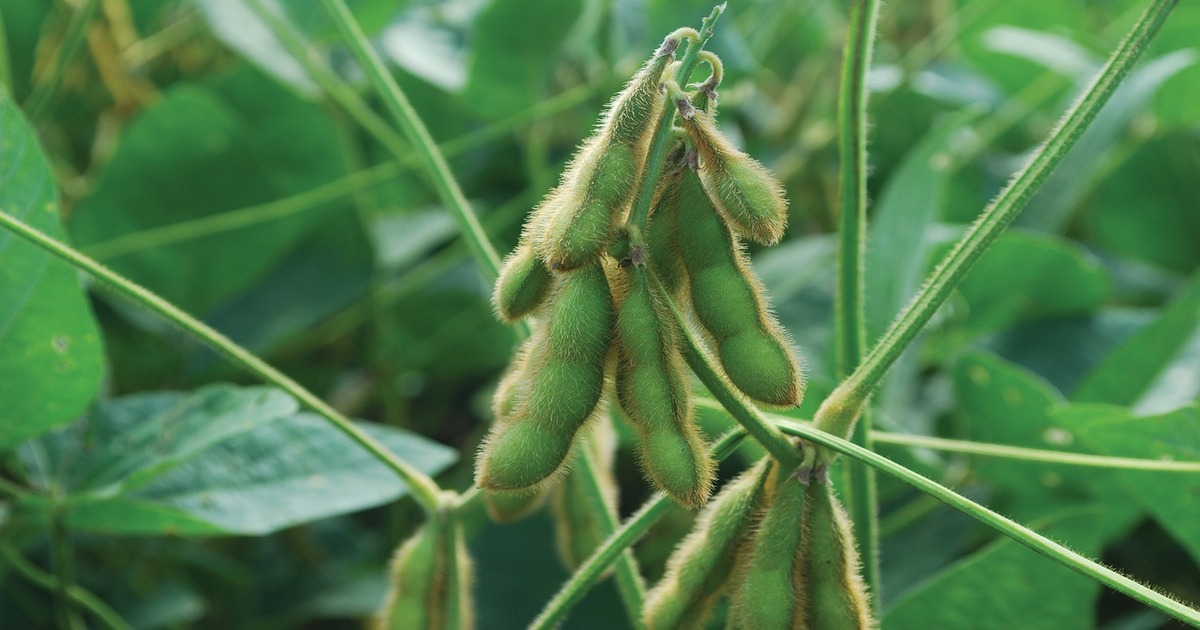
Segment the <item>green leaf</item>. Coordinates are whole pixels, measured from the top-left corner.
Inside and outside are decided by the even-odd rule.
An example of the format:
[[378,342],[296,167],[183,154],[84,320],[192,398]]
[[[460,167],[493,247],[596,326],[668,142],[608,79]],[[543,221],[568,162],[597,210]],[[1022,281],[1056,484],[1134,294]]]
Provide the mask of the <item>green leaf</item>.
[[1089,235],[1103,247],[1177,272],[1188,273],[1200,266],[1200,140],[1192,134],[1179,133],[1149,142],[1142,146],[1097,187],[1088,224]]
[[[0,231],[0,452],[76,417],[94,396],[102,375],[103,350],[98,330],[73,267],[7,231]],[[35,136],[8,94],[0,87],[0,209],[58,240],[66,239],[59,221],[59,209],[54,174]]]
[[[132,233],[262,203],[308,190],[345,174],[334,124],[319,107],[304,102],[248,66],[241,65],[205,86],[184,83],[165,92],[161,100],[128,123],[114,156],[101,175],[94,192],[73,211],[69,228],[82,248]],[[342,200],[283,219],[122,256],[108,262],[114,270],[142,284],[190,313],[204,315],[221,301],[254,285],[321,222],[323,213],[348,207]]]
[[[1102,417],[1094,420],[1082,434],[1083,440],[1099,454],[1128,457],[1182,461],[1200,461],[1200,411],[1194,404],[1163,415],[1136,418],[1127,411],[1116,408],[1105,409]],[[1193,559],[1200,561],[1200,476],[1192,473],[1169,473],[1149,471],[1121,470],[1118,474],[1132,494],[1160,525],[1191,553]],[[1076,412],[1097,415],[1097,410],[1084,407]]]
[[[242,388],[216,384],[189,394],[166,392],[134,395],[102,403],[84,423],[23,446],[20,452],[34,488],[66,493],[67,525],[74,529],[114,535],[162,535],[267,534],[289,526],[379,505],[407,494],[406,487],[392,471],[319,416],[296,412],[296,402],[281,391],[268,387]],[[405,431],[366,423],[363,428],[421,471],[434,475],[456,460],[455,451]],[[45,498],[37,497],[22,504],[25,509],[43,516],[54,506]]]
[[579,0],[493,0],[476,22],[476,35],[472,51],[467,84],[461,96],[471,109],[484,119],[495,120],[522,110],[544,97],[550,73],[567,33],[581,13],[583,3]]
[[1139,400],[1184,345],[1200,328],[1200,272],[1190,282],[1156,320],[1123,343],[1106,357],[1103,362],[1092,371],[1074,393],[1072,399],[1079,402],[1094,402],[1130,406]]
[[[1011,539],[1004,538],[991,543],[912,591],[886,611],[882,626],[888,630],[926,629],[955,630],[1091,630],[1094,626],[1095,602],[1101,590],[1098,584],[1068,568],[1048,560]],[[1094,557],[1100,549],[1100,538],[1087,524],[1096,517],[1095,511],[1075,511],[1072,515],[1056,519],[1042,533],[1058,541],[1068,537],[1073,549]]]
[[[942,328],[930,342],[934,356],[944,356],[963,344],[985,333],[1003,329],[1021,321],[1086,314],[1096,310],[1108,300],[1112,288],[1107,272],[1081,245],[1063,238],[1034,232],[1010,231],[1003,235],[983,254],[957,289],[967,305],[966,313],[955,317]],[[948,244],[933,254],[938,261],[949,248]]]

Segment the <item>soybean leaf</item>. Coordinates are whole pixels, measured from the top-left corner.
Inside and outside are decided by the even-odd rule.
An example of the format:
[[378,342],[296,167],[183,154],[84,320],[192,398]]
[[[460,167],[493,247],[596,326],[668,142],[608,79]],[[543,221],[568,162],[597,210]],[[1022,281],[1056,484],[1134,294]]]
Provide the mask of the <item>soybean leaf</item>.
[[1109,249],[1177,272],[1188,273],[1200,266],[1200,140],[1192,134],[1173,134],[1147,143],[1138,149],[1097,187],[1088,224],[1089,235],[1099,244]]
[[[135,395],[102,403],[86,421],[22,447],[21,454],[34,486],[66,494],[66,523],[73,529],[116,535],[164,535],[266,534],[293,525],[378,505],[404,495],[407,489],[394,473],[324,420],[311,414],[297,413],[295,400],[272,388],[239,388],[217,384],[190,394],[167,392]],[[394,452],[428,474],[435,474],[457,459],[453,450],[407,432],[378,425],[362,425]],[[54,507],[45,498],[28,499],[23,507],[40,517]]]
[[[966,313],[947,322],[930,342],[934,356],[943,356],[964,343],[985,333],[1000,330],[1019,322],[1051,317],[1078,316],[1094,311],[1107,301],[1112,289],[1106,270],[1078,244],[1060,237],[1024,231],[1011,231],[998,238],[971,270],[958,289],[967,304]],[[949,246],[944,246],[933,255],[938,261]]]
[[[262,20],[248,3],[243,0],[195,0],[195,4],[215,35],[225,44],[283,83],[310,97],[318,95],[318,88],[305,69],[288,52],[281,42],[274,36],[266,22]],[[284,12],[277,2],[270,0],[263,0],[263,6],[282,17]]]
[[[907,594],[884,613],[883,627],[893,630],[937,628],[941,630],[1090,630],[1094,627],[1095,603],[1100,591],[1098,584],[1031,551],[1012,539],[1005,538],[993,542]],[[1045,535],[1058,540],[1068,539],[1073,548],[1087,555],[1096,556],[1101,546],[1100,537],[1088,524],[1097,514],[1093,511],[1075,511],[1068,516],[1047,519],[1054,523],[1042,531]]]
[[[1135,417],[1127,411],[1116,408],[1107,409],[1102,419],[1092,421],[1082,435],[1085,442],[1100,454],[1153,459],[1184,461],[1200,461],[1200,411],[1194,404],[1163,415],[1143,417]],[[1133,496],[1137,497],[1142,507],[1153,515],[1156,521],[1190,552],[1193,558],[1200,562],[1200,476],[1193,473],[1171,473],[1147,471],[1123,470],[1118,473]],[[1083,408],[1076,412],[1097,415],[1094,409]]]
[[[1082,420],[1061,421],[1055,414],[1056,408],[1065,404],[1063,397],[1046,382],[1030,372],[987,353],[971,351],[956,363],[954,373],[955,398],[967,424],[967,438],[977,441],[1051,450],[1080,450],[1077,438]],[[1091,524],[1104,537],[1117,535],[1133,521],[1139,511],[1128,506],[1120,489],[1115,487],[1113,473],[1103,469],[1008,460],[999,458],[978,458],[973,471],[999,491],[998,499],[1009,513],[1022,520],[1041,518],[1066,505],[1089,505],[1104,501],[1111,508],[1105,513],[1112,521]]]
[[[73,213],[69,229],[83,248],[124,235],[267,202],[314,188],[346,173],[333,123],[319,107],[302,101],[248,66],[241,65],[205,86],[188,83],[168,90],[160,101],[126,125],[115,155],[99,178],[94,194],[83,200]],[[281,219],[117,257],[108,262],[115,270],[148,287],[184,309],[201,316],[223,300],[254,285],[321,221],[323,212],[347,207],[341,200]]]
[[1181,347],[1200,330],[1200,273],[1198,273],[1161,314],[1158,318],[1110,353],[1098,367],[1092,371],[1074,393],[1072,399],[1079,402],[1098,402],[1129,406],[1138,401],[1178,353]]
[[578,0],[493,0],[477,21],[475,42],[472,49],[467,82],[462,95],[471,110],[484,119],[493,120],[512,114],[533,104],[545,94],[549,73],[566,36],[582,10],[582,2]]
[[[0,452],[76,417],[96,393],[102,374],[103,349],[97,328],[76,273],[69,265],[7,231],[0,231],[0,376]],[[0,87],[0,210],[59,240],[64,240],[53,172],[35,136],[8,94]]]
[[[1200,122],[1200,64],[1193,64],[1163,86],[1155,100],[1155,111],[1159,124],[1166,128],[1177,127],[1182,128],[1193,127]],[[1200,32],[1200,6],[1190,3],[1183,3],[1174,10],[1171,17],[1156,36],[1154,42],[1155,49],[1162,52],[1181,49],[1196,50],[1198,43],[1195,33]]]

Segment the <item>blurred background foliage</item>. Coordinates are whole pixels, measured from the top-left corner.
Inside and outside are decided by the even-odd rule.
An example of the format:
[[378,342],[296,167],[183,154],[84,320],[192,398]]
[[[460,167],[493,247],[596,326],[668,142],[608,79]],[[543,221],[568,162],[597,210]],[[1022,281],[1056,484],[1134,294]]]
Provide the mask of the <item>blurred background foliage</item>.
[[[426,179],[331,101],[258,9],[310,43],[309,53],[366,96],[365,82],[316,0],[1,0],[4,80],[36,131],[58,188],[65,233],[75,246],[196,315],[284,370],[347,414],[368,420],[387,444],[455,489],[470,486],[473,455],[490,419],[489,396],[516,338],[491,315],[490,292]],[[1200,458],[1195,402],[1200,382],[1200,3],[1181,2],[1146,55],[1068,158],[891,373],[875,400],[881,430],[1139,457]],[[354,628],[381,603],[386,557],[422,518],[388,474],[329,429],[266,390],[217,384],[250,380],[181,333],[99,289],[88,296],[100,334],[64,412],[45,428],[68,422],[100,391],[87,422],[127,451],[105,452],[70,426],[40,437],[0,434],[8,476],[51,493],[102,487],[133,452],[157,419],[197,413],[196,426],[228,426],[201,454],[127,493],[74,510],[69,520],[75,577],[139,628]],[[1141,0],[929,0],[885,5],[870,82],[872,227],[868,253],[868,324],[872,340],[908,300],[931,265],[1030,154],[1143,8]],[[693,0],[355,0],[349,4],[444,151],[499,251],[512,248],[527,210],[547,191],[610,97],[671,29],[696,24],[712,6]],[[810,385],[803,418],[832,386],[831,316],[837,171],[835,103],[847,4],[842,0],[733,0],[710,46],[725,61],[721,130],[774,171],[789,192],[791,225],[782,245],[752,254],[780,317],[803,351]],[[881,478],[885,628],[1170,628],[1164,618],[1044,560],[895,481]],[[1200,601],[1200,481],[1158,473],[1125,473],[982,458],[882,445],[882,452],[1188,601]],[[567,575],[553,554],[551,520],[543,513],[506,527],[475,520],[479,627],[516,629],[529,621]],[[52,598],[0,564],[0,627],[51,626]],[[5,511],[4,542],[49,567],[45,513],[26,503]],[[636,549],[652,580],[693,516],[676,508]],[[570,617],[567,628],[627,627],[615,590],[606,582]],[[649,495],[626,439],[617,458],[623,515]],[[87,10],[78,51],[58,64],[55,53]],[[731,421],[704,408],[705,427],[717,432]],[[744,466],[750,447],[721,468],[725,479]],[[265,424],[261,432],[238,429],[245,416]],[[21,134],[5,122],[4,151]],[[268,484],[255,470],[273,466]]]

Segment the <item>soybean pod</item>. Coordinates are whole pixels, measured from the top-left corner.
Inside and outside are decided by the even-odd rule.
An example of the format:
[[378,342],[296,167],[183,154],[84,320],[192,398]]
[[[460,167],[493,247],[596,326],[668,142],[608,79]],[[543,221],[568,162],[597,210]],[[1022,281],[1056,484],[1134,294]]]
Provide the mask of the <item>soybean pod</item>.
[[617,395],[622,408],[637,430],[640,438],[639,454],[642,466],[654,484],[684,506],[695,508],[707,501],[713,479],[713,466],[694,421],[689,386],[682,357],[678,347],[678,332],[663,300],[651,286],[646,268],[635,264],[627,267],[627,286],[617,319],[619,358],[617,370]]
[[860,573],[861,565],[851,531],[851,523],[842,506],[833,495],[830,484],[812,483],[807,489],[805,502],[803,559],[809,592],[807,618],[808,627],[823,630],[869,630],[877,627],[873,619],[865,586]]
[[562,468],[576,434],[595,410],[604,390],[606,357],[613,331],[615,317],[612,294],[601,262],[597,261],[577,271],[563,275],[556,288],[543,324],[530,338],[513,387],[517,388],[510,413],[500,418],[489,435],[479,461],[477,484],[485,489],[499,491],[530,490],[544,482]]
[[[590,556],[606,537],[601,523],[595,514],[601,509],[617,514],[617,485],[613,470],[617,439],[611,421],[606,413],[599,412],[597,418],[579,439],[571,457],[573,464],[561,483],[553,488],[551,501],[556,530],[556,542],[560,558],[569,570],[574,571]],[[590,459],[594,475],[579,474],[577,470],[583,458]]]
[[806,596],[804,585],[803,564],[800,560],[801,538],[801,520],[804,508],[805,486],[774,462],[768,483],[768,502],[749,548],[746,553],[738,587],[734,594],[733,614],[740,627],[749,630],[790,630],[801,626]]
[[799,366],[784,334],[765,304],[764,292],[752,270],[736,237],[716,213],[694,170],[686,167],[681,175],[677,204],[677,236],[679,249],[687,274],[692,306],[698,320],[714,342],[717,356],[731,382],[750,398],[769,405],[787,407],[799,405],[803,394],[803,385]]
[[704,627],[717,600],[724,591],[735,569],[739,553],[749,538],[754,512],[761,507],[763,488],[770,461],[765,458],[724,486],[701,512],[693,529],[668,559],[666,571],[658,583],[646,596],[643,618],[648,630],[692,630]]
[[463,538],[460,525],[451,516],[439,516],[426,523],[398,549],[391,566],[391,586],[386,603],[375,624],[377,630],[468,630],[474,627],[470,593],[472,578],[472,563]]
[[680,173],[676,171],[665,175],[657,192],[646,230],[646,260],[652,273],[660,279],[668,294],[673,298],[678,297],[687,279],[680,252],[677,234],[677,209],[680,179]]

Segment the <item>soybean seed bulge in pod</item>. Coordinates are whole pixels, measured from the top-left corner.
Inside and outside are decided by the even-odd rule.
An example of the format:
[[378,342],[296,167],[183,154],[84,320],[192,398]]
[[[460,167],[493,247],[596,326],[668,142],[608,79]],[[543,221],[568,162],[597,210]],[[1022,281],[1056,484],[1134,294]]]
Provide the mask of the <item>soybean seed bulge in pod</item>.
[[[690,28],[672,33],[610,104],[595,134],[583,143],[554,190],[530,214],[516,249],[506,260],[494,292],[498,316],[511,323],[527,317],[533,330],[495,394],[496,421],[478,459],[477,484],[495,492],[534,492],[569,468],[584,428],[609,412],[605,401],[616,401],[635,431],[639,464],[650,484],[690,509],[704,505],[712,491],[715,467],[693,411],[693,378],[684,359],[694,349],[715,358],[732,385],[754,401],[783,409],[800,404],[804,384],[795,348],[773,317],[765,293],[744,252],[742,234],[768,244],[780,240],[787,218],[782,189],[767,169],[736,149],[720,133],[712,117],[721,76],[720,59],[701,48],[704,37]],[[701,62],[711,68],[710,78],[697,86],[679,87]],[[558,497],[559,512],[573,504]]]

